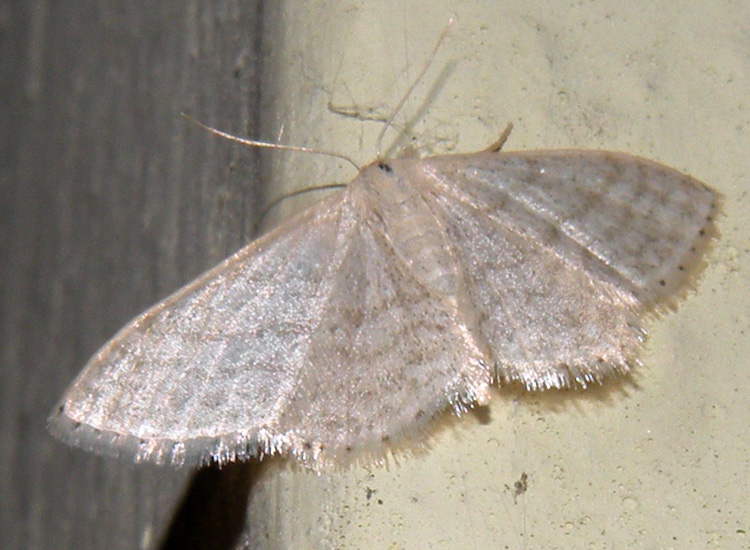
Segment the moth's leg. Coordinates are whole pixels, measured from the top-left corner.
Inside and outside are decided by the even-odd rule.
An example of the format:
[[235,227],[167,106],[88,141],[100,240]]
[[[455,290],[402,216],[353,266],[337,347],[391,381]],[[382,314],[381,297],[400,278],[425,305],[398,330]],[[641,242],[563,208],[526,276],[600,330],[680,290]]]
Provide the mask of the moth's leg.
[[511,132],[513,127],[513,123],[508,123],[498,139],[485,149],[486,152],[499,152],[507,140]]

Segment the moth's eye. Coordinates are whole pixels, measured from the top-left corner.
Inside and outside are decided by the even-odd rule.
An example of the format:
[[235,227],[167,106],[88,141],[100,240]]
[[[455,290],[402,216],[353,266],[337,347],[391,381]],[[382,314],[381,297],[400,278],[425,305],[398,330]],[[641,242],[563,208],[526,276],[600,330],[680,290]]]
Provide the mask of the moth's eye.
[[389,164],[388,164],[384,162],[380,162],[379,164],[378,162],[378,168],[382,171],[386,173],[392,173],[392,169]]

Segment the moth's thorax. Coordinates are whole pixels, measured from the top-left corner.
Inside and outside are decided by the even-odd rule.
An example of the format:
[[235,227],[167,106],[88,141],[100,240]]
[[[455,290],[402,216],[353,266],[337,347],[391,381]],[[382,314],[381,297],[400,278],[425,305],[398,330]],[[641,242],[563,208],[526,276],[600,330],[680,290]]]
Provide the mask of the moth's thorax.
[[362,187],[371,210],[383,225],[390,244],[399,258],[405,263],[412,275],[438,293],[453,295],[460,289],[460,275],[443,228],[430,204],[429,195],[429,179],[418,173],[421,163],[415,160],[397,160],[393,161],[378,161],[364,168],[353,184]]

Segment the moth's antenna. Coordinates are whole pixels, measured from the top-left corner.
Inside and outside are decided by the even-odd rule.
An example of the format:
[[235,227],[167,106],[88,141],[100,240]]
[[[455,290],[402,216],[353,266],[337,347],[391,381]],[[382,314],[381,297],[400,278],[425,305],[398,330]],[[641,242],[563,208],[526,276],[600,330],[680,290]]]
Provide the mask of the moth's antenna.
[[328,156],[341,159],[351,164],[360,172],[361,168],[356,162],[349,157],[340,153],[326,150],[315,149],[297,146],[286,145],[249,139],[230,134],[204,124],[192,117],[182,112],[181,116],[202,128],[216,135],[234,142],[253,147],[257,147],[299,152],[317,154]]
[[382,154],[382,141],[386,131],[393,126],[393,121],[415,89],[421,81],[431,66],[437,52],[448,33],[455,20],[455,16],[452,16],[436,42],[422,69],[414,81],[409,87],[396,107],[386,121],[382,129],[377,138],[376,145],[377,158],[380,159]]

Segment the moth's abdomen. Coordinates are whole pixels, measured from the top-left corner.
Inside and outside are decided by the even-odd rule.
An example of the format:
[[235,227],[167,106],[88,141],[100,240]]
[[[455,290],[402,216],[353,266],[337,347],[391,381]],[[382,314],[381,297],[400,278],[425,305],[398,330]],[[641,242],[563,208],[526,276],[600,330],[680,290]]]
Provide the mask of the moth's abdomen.
[[370,176],[377,180],[377,185],[366,186],[372,208],[380,218],[385,227],[385,232],[396,254],[404,263],[415,278],[438,293],[452,295],[460,288],[458,267],[452,254],[443,228],[421,194],[420,190],[406,183],[407,180],[398,174],[397,165],[395,170],[374,165],[365,171],[372,170]]

